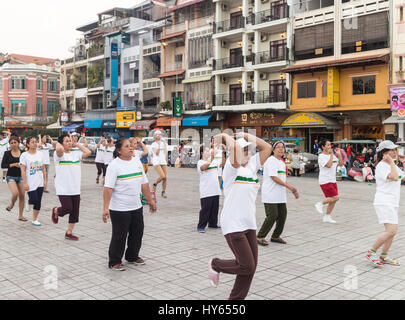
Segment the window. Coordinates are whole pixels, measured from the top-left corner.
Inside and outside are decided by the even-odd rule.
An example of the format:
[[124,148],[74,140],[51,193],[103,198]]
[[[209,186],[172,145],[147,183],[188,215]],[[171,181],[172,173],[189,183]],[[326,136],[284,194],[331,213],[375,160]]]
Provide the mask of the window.
[[36,111],[36,115],[38,116],[42,116],[42,104],[41,100],[37,100]]
[[36,83],[37,91],[42,91],[42,78],[40,77],[38,77]]
[[286,81],[284,80],[274,80],[269,82],[269,102],[273,103],[274,102],[282,102],[286,101],[286,95],[287,97],[286,90]]
[[10,114],[13,115],[26,115],[26,100],[11,100],[11,105]]
[[17,90],[19,87],[19,81],[18,77],[13,76],[11,77],[10,88],[12,90]]
[[270,44],[270,50],[271,60],[277,60],[286,59],[286,40],[281,40],[277,41],[272,41]]
[[310,81],[312,82],[308,82],[298,83],[298,98],[315,98],[316,96],[316,81]]
[[287,2],[285,1],[276,1],[278,2],[274,2],[271,4],[272,10],[272,15],[280,19],[288,17],[288,9]]
[[322,80],[322,97],[327,97],[328,95],[328,82],[326,80]]
[[47,115],[50,116],[54,116],[52,115],[58,111],[57,108],[57,102],[55,101],[48,101],[47,106]]
[[199,67],[206,66],[206,63],[209,58],[213,57],[212,48],[213,50],[212,39],[210,36],[205,37],[190,39],[188,48],[189,54],[189,68],[195,68]]
[[134,83],[139,83],[139,69],[135,69],[134,72]]
[[359,77],[353,78],[353,95],[371,94],[375,94],[376,93],[375,89],[375,85],[376,77],[374,76],[367,76],[365,77]]
[[110,63],[110,58],[107,58],[105,61],[106,78],[110,78],[110,68],[111,70]]
[[58,81],[55,79],[48,79],[48,92],[56,92],[58,89]]
[[20,77],[20,89],[25,90],[26,90],[26,78],[24,77]]
[[3,115],[3,109],[2,104],[2,100],[0,100],[0,115]]

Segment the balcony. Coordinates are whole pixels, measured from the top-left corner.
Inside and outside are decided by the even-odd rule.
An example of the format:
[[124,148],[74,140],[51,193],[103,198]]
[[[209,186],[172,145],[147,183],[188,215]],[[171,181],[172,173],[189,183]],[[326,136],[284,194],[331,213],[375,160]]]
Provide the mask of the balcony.
[[216,71],[234,68],[243,67],[244,65],[244,58],[241,54],[240,56],[236,56],[220,59],[214,60],[214,71]]
[[154,78],[158,78],[158,77],[160,73],[160,71],[154,71],[150,72],[145,72],[143,75],[143,80],[154,79]]
[[249,24],[256,25],[269,22],[275,21],[289,17],[289,9],[288,5],[286,5],[281,8],[281,10],[276,10],[279,11],[268,9],[270,10],[265,10],[260,12],[251,14],[247,19],[247,23]]
[[124,85],[127,85],[139,83],[139,78],[137,79],[124,79]]
[[189,60],[189,68],[192,69],[196,68],[207,67],[207,62],[210,58],[206,59],[198,60]]
[[152,105],[144,105],[142,108],[142,113],[147,114],[152,114],[159,113],[161,111],[161,107],[160,106],[155,104],[150,104]]
[[271,94],[269,90],[265,90],[267,91],[263,91],[253,92],[252,97],[252,103],[258,104],[265,103],[271,103],[286,102],[287,100],[287,91],[286,91],[282,94],[278,94],[278,95],[273,93]]
[[224,32],[233,31],[245,27],[245,19],[246,18],[242,17],[240,19],[226,20],[227,21],[218,22],[214,23],[213,29],[213,33],[216,34]]
[[185,31],[186,29],[185,22],[178,24],[174,24],[166,26],[164,29],[164,35],[170,35],[179,32]]
[[180,62],[168,63],[165,66],[165,72],[172,72],[176,71],[185,70],[185,69],[184,65],[182,61],[178,61]]
[[220,106],[239,105],[243,105],[245,102],[243,93],[239,94],[241,95],[233,95],[231,98],[229,94],[218,94],[214,96],[214,105],[216,106]]
[[279,55],[272,55],[271,51],[267,51],[256,53],[253,54],[253,58],[252,61],[253,65],[265,64],[270,63],[276,62],[283,61],[287,60],[287,49],[282,51],[284,52],[283,53]]
[[210,110],[206,108],[207,103],[205,102],[190,102],[186,104],[185,105],[184,110],[187,111],[205,111]]

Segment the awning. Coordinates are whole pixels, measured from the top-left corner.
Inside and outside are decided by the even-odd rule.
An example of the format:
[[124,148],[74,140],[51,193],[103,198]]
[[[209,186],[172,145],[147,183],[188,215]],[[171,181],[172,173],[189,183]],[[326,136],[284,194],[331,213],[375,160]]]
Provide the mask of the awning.
[[62,128],[59,122],[55,122],[57,123],[54,123],[50,125],[49,124],[46,128],[50,130],[58,130]]
[[389,54],[381,54],[379,55],[373,55],[362,57],[351,58],[335,60],[326,61],[315,63],[310,64],[296,65],[285,68],[280,71],[290,73],[297,73],[319,71],[324,70],[331,67],[337,67],[348,66],[352,67],[357,65],[372,64],[387,64],[389,61]]
[[145,120],[141,121],[138,121],[131,125],[130,130],[150,130],[151,124],[152,126],[155,122],[156,124],[156,120]]
[[159,41],[161,41],[177,37],[184,35],[185,35],[186,31],[180,31],[182,32],[178,32],[171,34],[167,35],[159,39]]
[[171,12],[185,7],[190,6],[204,1],[206,0],[192,0],[194,1],[190,1],[176,6],[174,6],[168,9],[168,12]]
[[86,128],[92,129],[101,128],[103,120],[85,120],[84,125],[85,129]]
[[383,121],[383,124],[398,124],[405,123],[405,118],[399,118],[398,116],[394,115],[392,116],[387,119]]
[[182,81],[182,84],[194,83],[201,82],[210,81],[212,77],[213,76],[201,76],[203,77],[199,77],[189,78]]
[[116,128],[116,121],[114,120],[104,120],[102,123],[102,128],[108,129],[112,129]]
[[165,117],[160,117],[162,118],[158,118],[156,122],[156,126],[167,127],[176,126],[176,121],[180,127],[181,126],[182,120],[183,118]]
[[296,128],[321,127],[325,127],[330,129],[341,128],[338,122],[332,119],[330,119],[315,113],[304,112],[300,113],[297,113],[289,117],[280,125],[284,128]]
[[183,119],[183,126],[208,126],[209,124],[209,120],[212,116],[210,115],[206,115],[208,116],[200,116],[188,117]]
[[159,75],[158,78],[175,77],[173,76],[179,75],[183,75],[185,72],[185,70],[178,70],[180,71],[167,72]]
[[84,123],[75,123],[73,124],[72,124],[68,126],[62,128],[62,132],[75,132],[77,128],[83,127]]

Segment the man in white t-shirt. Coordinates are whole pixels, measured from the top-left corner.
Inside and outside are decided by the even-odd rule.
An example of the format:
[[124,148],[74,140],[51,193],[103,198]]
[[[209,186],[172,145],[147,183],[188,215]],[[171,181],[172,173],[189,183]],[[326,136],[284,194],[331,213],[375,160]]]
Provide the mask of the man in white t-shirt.
[[[4,132],[0,132],[0,164],[2,160],[5,152],[8,148],[8,144],[11,133],[6,131],[2,131]],[[7,170],[2,170],[3,174],[2,175],[2,181],[5,182],[6,182],[6,178]]]
[[200,151],[201,160],[198,161],[197,165],[197,169],[200,175],[200,197],[201,207],[197,229],[201,233],[205,233],[205,229],[208,223],[208,228],[219,229],[218,222],[219,200],[221,192],[218,182],[218,170],[224,166],[225,162],[225,157],[222,162],[215,161],[215,155],[218,151],[215,149],[211,150],[207,147],[201,146]]

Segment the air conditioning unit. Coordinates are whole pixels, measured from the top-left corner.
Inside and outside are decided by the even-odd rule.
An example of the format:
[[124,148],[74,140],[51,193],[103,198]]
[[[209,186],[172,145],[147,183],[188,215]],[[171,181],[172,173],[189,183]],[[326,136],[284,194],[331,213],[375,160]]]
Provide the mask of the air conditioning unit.
[[112,101],[108,100],[107,103],[107,107],[112,107],[113,105]]
[[264,42],[268,40],[268,34],[261,34],[261,42]]
[[228,79],[226,77],[222,76],[221,79],[221,83],[227,83]]
[[261,2],[262,4],[267,3],[270,1],[268,0],[261,0]]
[[221,47],[224,48],[227,46],[227,42],[225,41],[221,41]]
[[223,3],[221,6],[222,11],[228,11],[229,9],[229,7],[227,3]]
[[267,80],[268,78],[268,74],[266,73],[260,73],[260,80]]
[[207,66],[212,67],[213,67],[214,59],[215,58],[211,58],[207,60]]

